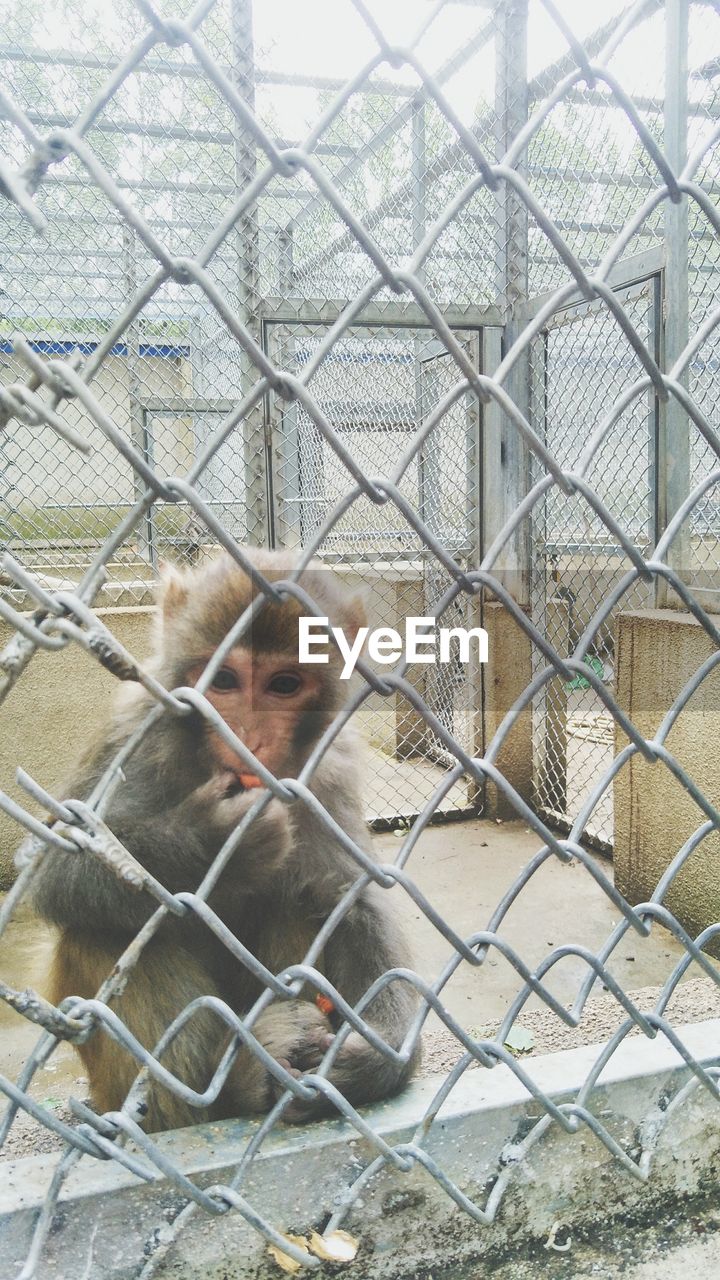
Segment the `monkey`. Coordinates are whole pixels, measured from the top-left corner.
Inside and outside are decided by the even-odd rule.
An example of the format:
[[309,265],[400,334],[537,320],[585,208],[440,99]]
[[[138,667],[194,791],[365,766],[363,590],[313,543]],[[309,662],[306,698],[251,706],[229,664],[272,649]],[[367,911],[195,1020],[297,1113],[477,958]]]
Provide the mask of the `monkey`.
[[[258,798],[261,782],[196,707],[183,716],[164,709],[122,762],[123,778],[111,797],[102,819],[121,845],[171,894],[196,891],[222,845]],[[363,869],[301,796],[288,805],[274,795],[247,828],[208,898],[208,905],[241,944],[275,975],[302,961],[318,931]],[[329,644],[326,665],[298,661],[298,618],[307,611],[297,600],[266,601],[217,670],[204,696],[256,759],[278,778],[295,778],[347,698],[348,684],[339,680],[341,660]],[[57,932],[48,992],[55,1005],[69,997],[92,999],[128,945],[159,906],[151,892],[128,885],[92,856],[51,846],[39,861],[32,888],[35,909]],[[171,1021],[197,997],[216,996],[242,1018],[263,990],[263,983],[189,910],[181,919],[169,912],[110,1006],[141,1045],[153,1052]],[[163,567],[151,657],[145,668],[170,691],[195,684],[227,634],[258,594],[259,587],[226,551],[195,568]],[[407,944],[384,889],[369,881],[329,936],[319,963],[327,980],[352,1007],[383,972],[411,965]],[[217,1099],[200,1108],[152,1078],[143,1123],[150,1132],[267,1111],[285,1090],[248,1045],[242,1044]],[[343,1020],[335,1007],[306,983],[299,998],[276,996],[255,1020],[251,1031],[271,1056],[295,1078],[319,1066]],[[356,845],[372,856],[363,806],[359,749],[355,731],[349,724],[332,740],[307,784],[315,797]],[[353,1106],[383,1099],[405,1086],[418,1062],[417,1051],[392,1061],[354,1028],[340,1046],[328,1078]],[[199,1093],[206,1089],[232,1038],[231,1030],[212,1008],[200,1007],[160,1055],[163,1065]],[[157,702],[142,684],[121,685],[108,729],[89,751],[65,791],[79,799],[87,797]],[[139,1071],[138,1060],[102,1027],[77,1046],[88,1076],[91,1100],[99,1112],[119,1111]],[[396,1051],[403,1045],[416,1013],[418,994],[407,979],[395,978],[382,987],[362,1011],[369,1025]],[[331,571],[313,562],[299,582],[331,621],[353,637],[364,621],[362,600],[341,585]],[[281,553],[244,548],[250,563],[271,582],[288,575],[288,558]],[[335,1109],[319,1090],[311,1103],[295,1096],[282,1115],[289,1122],[305,1121]]]

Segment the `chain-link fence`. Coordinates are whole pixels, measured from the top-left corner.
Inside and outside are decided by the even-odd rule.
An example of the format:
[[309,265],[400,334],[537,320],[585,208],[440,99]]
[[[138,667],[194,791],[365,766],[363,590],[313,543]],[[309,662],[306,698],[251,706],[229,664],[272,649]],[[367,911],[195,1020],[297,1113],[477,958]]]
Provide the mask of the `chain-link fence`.
[[[667,734],[714,668],[716,653],[684,683],[671,712],[645,733],[630,720],[615,691],[618,612],[679,602],[717,647],[718,555],[716,389],[720,15],[711,0],[609,0],[589,13],[545,0],[388,6],[357,0],[342,4],[203,0],[187,11],[137,0],[105,5],[6,6],[2,62],[0,392],[5,594],[0,615],[15,630],[0,667],[8,715],[44,649],[52,662],[68,645],[146,688],[168,718],[190,705],[128,656],[113,612],[148,606],[161,559],[200,566],[218,543],[247,568],[243,543],[290,548],[300,557],[286,591],[312,556],[368,586],[379,622],[429,613],[451,627],[501,609],[528,643],[528,671],[494,719],[487,712],[505,655],[484,675],[452,663],[421,675],[402,661],[388,673],[364,664],[352,715],[374,750],[368,816],[391,825],[415,819],[393,859],[377,867],[317,804],[315,818],[355,860],[359,882],[341,894],[319,936],[327,942],[371,879],[392,899],[405,896],[448,944],[452,959],[430,981],[404,969],[382,974],[377,990],[409,982],[422,1005],[400,1049],[378,1041],[366,1018],[321,976],[319,942],[286,973],[268,974],[238,936],[226,940],[266,988],[252,1010],[222,1013],[234,1037],[212,1084],[219,1089],[270,996],[293,1003],[306,985],[343,1011],[335,1045],[313,1074],[272,1067],[286,1093],[248,1141],[228,1182],[207,1190],[137,1125],[138,1103],[160,1063],[111,1010],[115,986],[137,967],[165,913],[210,921],[209,886],[176,895],[146,878],[159,918],[130,945],[101,999],[57,1008],[4,982],[0,994],[45,1032],[16,1082],[0,1080],[9,1101],[3,1138],[22,1109],[68,1144],[44,1206],[23,1276],[35,1274],[65,1182],[81,1155],[119,1162],[142,1179],[161,1173],[189,1206],[149,1240],[138,1276],[162,1267],[196,1210],[237,1214],[298,1263],[318,1264],[248,1193],[257,1156],[291,1102],[323,1095],[368,1145],[366,1166],[344,1179],[331,1233],[383,1170],[419,1167],[478,1223],[492,1222],[515,1169],[547,1130],[589,1127],[626,1173],[646,1178],[658,1136],[691,1086],[666,1099],[654,1128],[624,1143],[592,1106],[592,1084],[633,1026],[677,1044],[708,1104],[717,1100],[717,1080],[675,1033],[665,1009],[691,960],[717,982],[706,948],[716,924],[692,939],[665,902],[689,856],[720,823],[714,800],[666,745]],[[469,938],[417,887],[411,856],[435,816],[479,814],[488,782],[540,842],[536,855]],[[613,844],[612,782],[635,756],[669,770],[691,799],[697,823],[646,904],[631,907],[586,844]],[[435,1114],[472,1064],[502,1063],[535,1100],[535,1120],[511,1158],[502,1150],[489,1200],[467,1193],[431,1153]],[[410,1060],[432,1009],[465,1054],[429,1102],[410,1142],[392,1146],[332,1084],[334,1060],[352,1028],[390,1061]],[[628,1017],[570,1102],[559,1106],[505,1043],[531,994],[573,1025],[598,983],[607,986]],[[576,859],[618,917],[595,950],[565,937],[534,972],[502,935],[505,916],[549,859]],[[133,1056],[140,1074],[124,1108],[103,1119],[78,1102],[70,1125],[31,1095],[34,1076],[63,1040],[109,1036]],[[28,802],[2,797],[2,810],[30,833],[32,854],[1,909],[4,932],[36,877],[35,855],[71,850],[128,872],[94,792],[90,808],[52,802],[43,779],[20,775]],[[475,1035],[442,1005],[446,981],[463,964],[482,972],[497,948],[518,975],[496,1036]],[[630,927],[643,937],[663,925],[680,949],[649,1015],[611,974],[613,954]],[[545,974],[568,953],[583,963],[569,1011],[554,995]],[[280,804],[311,807],[312,768],[295,784],[262,775]],[[525,791],[502,754],[529,719]],[[201,694],[190,704],[210,724],[213,710]],[[38,804],[60,827],[51,831],[35,815]],[[116,786],[125,758],[107,764]]]
[[[336,207],[322,196],[305,170],[264,183],[248,213],[219,244],[213,234],[233,193],[257,171],[253,142],[219,87],[182,48],[154,47],[85,131],[95,152],[168,252],[191,253],[212,243],[207,275],[236,304],[263,350],[300,371],[352,295],[370,279],[371,264]],[[185,474],[249,376],[232,335],[201,287],[158,280],[132,322],[116,332],[117,315],[152,273],[153,253],[142,235],[84,174],[81,161],[73,155],[48,170],[34,200],[54,232],[40,247],[33,225],[10,205],[3,210],[3,310],[0,319],[0,368],[5,384],[19,375],[12,335],[22,331],[37,354],[90,359],[98,395],[152,466]],[[386,258],[407,257],[473,174],[472,156],[436,100],[406,72],[368,76],[327,125],[313,152]],[[522,166],[532,190],[583,267],[599,264],[654,181],[643,143],[628,125],[623,105],[603,85],[574,82],[561,94],[532,136]],[[42,429],[3,439],[4,536],[34,572],[74,583],[141,492],[133,470],[88,423],[93,452],[82,472]],[[452,361],[437,340],[418,306],[380,290],[362,317],[365,326],[328,356],[316,380],[317,397],[328,395],[329,422],[353,433],[358,461],[377,472],[452,374]],[[464,201],[424,258],[420,276],[480,368],[480,334],[501,319],[503,301],[539,298],[563,280],[564,263],[535,221],[519,215],[506,242],[504,203],[481,185]],[[244,445],[236,432],[218,449],[197,480],[201,496],[237,539],[305,546],[342,487],[342,469],[320,465],[319,445],[272,473],[273,449],[287,449],[290,410],[259,405]],[[549,20],[529,9],[530,80],[502,62],[502,26],[488,5],[479,24],[471,6],[455,6],[419,50],[477,145],[492,150],[504,129],[509,138],[572,66]],[[8,16],[0,55],[5,82],[38,135],[73,121],[72,102],[91,101],[129,40],[142,38],[142,18],[130,5],[115,7],[96,33],[81,13],[67,15],[73,40],[40,36],[41,15]],[[284,6],[264,6],[254,23],[242,8],[216,5],[202,28],[210,55],[241,89],[262,127],[288,144],[313,127],[344,82],[340,76],[295,68]],[[478,450],[484,407],[456,406],[451,466],[432,432],[405,477],[407,495],[463,564],[478,558]],[[536,792],[543,807],[570,820],[601,768],[613,727],[588,692],[566,710],[536,711]],[[107,565],[107,592],[114,603],[148,603],[158,559],[195,560],[210,540],[187,503],[157,501]],[[573,422],[601,388],[590,380],[584,335],[590,331],[575,309],[576,323],[560,341],[559,312],[537,337],[535,396],[551,381],[549,411],[566,402],[550,431],[565,461],[579,436]],[[545,512],[537,508],[533,533],[534,609],[561,594],[577,599],[580,568],[587,605],[600,603],[609,547],[590,538],[584,517],[545,539]],[[410,584],[427,581],[421,543],[403,523],[357,504],[321,549],[378,577],[373,561]],[[370,803],[370,817],[392,822],[420,811],[434,753],[377,714],[367,724],[383,781]],[[665,132],[664,15],[657,4],[635,17],[613,58],[639,118],[655,138]],[[709,7],[698,5],[689,14],[688,146],[702,146],[712,126],[717,78],[705,53]],[[701,213],[688,210],[686,283],[690,321],[698,323],[713,285],[716,247]],[[660,275],[665,233],[663,209],[657,209],[637,229],[625,253],[650,290]],[[697,506],[691,540],[693,561],[706,578],[718,564],[711,493]],[[698,404],[712,391],[706,351],[695,355],[688,377]],[[711,465],[707,442],[700,435],[690,442],[690,472],[697,483]],[[460,787],[445,799],[444,811],[478,809]],[[647,502],[657,506],[653,438],[649,439]],[[588,34],[590,56],[610,35],[616,12],[608,10],[608,26]],[[472,700],[447,689],[460,721],[472,717]],[[9,135],[10,160],[21,164],[25,137],[20,129]],[[595,835],[611,846],[611,815],[597,815]],[[613,671],[606,635],[594,656],[605,672]],[[657,343],[660,298],[642,340]],[[397,590],[388,587],[384,607],[396,610]],[[300,410],[298,442],[311,444]],[[648,39],[657,57],[636,57]],[[343,44],[329,28],[327,49]]]

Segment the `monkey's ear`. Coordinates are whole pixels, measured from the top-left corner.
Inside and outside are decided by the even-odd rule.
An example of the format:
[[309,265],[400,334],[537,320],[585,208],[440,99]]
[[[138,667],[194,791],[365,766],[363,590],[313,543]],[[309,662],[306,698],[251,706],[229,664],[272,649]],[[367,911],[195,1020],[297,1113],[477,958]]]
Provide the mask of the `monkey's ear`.
[[160,578],[157,596],[159,606],[164,618],[172,618],[187,601],[189,592],[186,575],[174,565],[168,562],[161,562],[159,569]]
[[343,628],[346,635],[351,641],[355,639],[361,627],[367,624],[366,600],[363,592],[357,592],[343,601]]

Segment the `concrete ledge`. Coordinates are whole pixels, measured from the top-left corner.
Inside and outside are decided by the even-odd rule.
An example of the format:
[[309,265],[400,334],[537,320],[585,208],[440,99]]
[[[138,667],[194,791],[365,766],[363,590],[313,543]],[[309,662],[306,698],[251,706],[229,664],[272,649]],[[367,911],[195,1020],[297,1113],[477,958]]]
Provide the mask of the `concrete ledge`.
[[[558,1219],[569,1223],[576,1232],[632,1214],[640,1221],[669,1210],[678,1200],[702,1193],[720,1171],[720,1133],[717,1104],[703,1088],[694,1088],[677,1108],[667,1105],[692,1075],[682,1058],[663,1036],[654,1041],[632,1036],[619,1046],[591,1099],[591,1111],[637,1164],[643,1152],[643,1133],[654,1146],[647,1184],[628,1173],[585,1124],[568,1136],[554,1123],[524,1155],[519,1145],[545,1112],[508,1067],[465,1072],[421,1145],[453,1182],[482,1209],[504,1167],[508,1182],[493,1223],[485,1227],[457,1207],[441,1186],[418,1164],[407,1174],[386,1167],[363,1191],[344,1225],[361,1240],[361,1252],[350,1271],[366,1280],[399,1280],[420,1270],[442,1276],[463,1264],[510,1255],[546,1237]],[[148,1247],[182,1207],[183,1197],[163,1178],[146,1185],[118,1166],[83,1159],[72,1175],[61,1198],[58,1225],[46,1244],[42,1276],[101,1275],[121,1280],[136,1276]],[[277,1230],[300,1232],[323,1226],[343,1192],[375,1155],[370,1143],[343,1122],[328,1121],[305,1129],[278,1129],[264,1143],[239,1191]],[[154,1274],[190,1280],[256,1280],[281,1274],[266,1253],[264,1240],[235,1212],[212,1218],[198,1210]],[[4,1163],[0,1204],[0,1254],[3,1276],[15,1275],[24,1260],[37,1214],[59,1159],[57,1154]],[[228,1180],[257,1124],[237,1121],[198,1127],[159,1136],[158,1147],[203,1187]],[[573,1102],[602,1050],[597,1044],[529,1060],[522,1067],[554,1102]],[[421,1080],[398,1099],[364,1112],[371,1128],[393,1145],[411,1141],[444,1076]],[[677,1029],[683,1043],[699,1062],[716,1063],[720,1054],[720,1019]]]

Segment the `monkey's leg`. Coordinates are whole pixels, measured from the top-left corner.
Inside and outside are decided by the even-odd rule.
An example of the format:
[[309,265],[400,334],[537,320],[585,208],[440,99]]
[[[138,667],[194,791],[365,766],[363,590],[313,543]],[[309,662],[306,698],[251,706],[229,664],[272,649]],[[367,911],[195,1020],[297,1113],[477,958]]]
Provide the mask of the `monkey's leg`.
[[[147,946],[123,993],[112,1001],[111,1008],[146,1049],[153,1050],[168,1026],[185,1007],[201,995],[222,996],[209,969],[198,957],[174,941],[160,939]],[[202,1121],[268,1109],[272,1096],[268,1074],[249,1049],[240,1050],[219,1100],[209,1108],[197,1108],[153,1080],[148,1093],[148,1112],[143,1126],[150,1132],[196,1124]],[[163,1066],[200,1093],[207,1086],[229,1040],[229,1029],[213,1011],[205,1009],[198,1011],[163,1054]],[[91,1000],[117,960],[117,954],[88,935],[62,933],[55,952],[49,995],[56,1004],[72,994]],[[88,1075],[93,1105],[101,1112],[120,1109],[141,1065],[100,1027],[78,1050]]]

